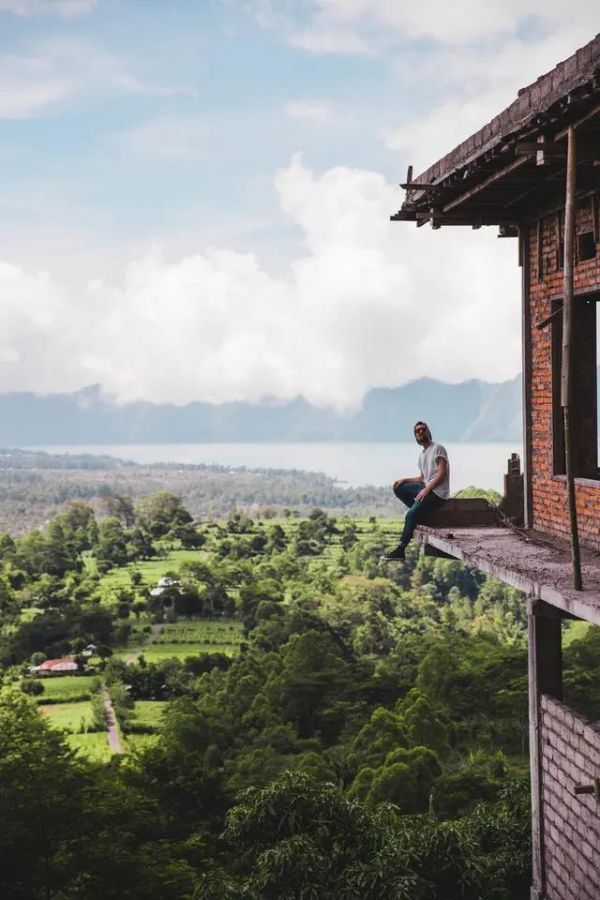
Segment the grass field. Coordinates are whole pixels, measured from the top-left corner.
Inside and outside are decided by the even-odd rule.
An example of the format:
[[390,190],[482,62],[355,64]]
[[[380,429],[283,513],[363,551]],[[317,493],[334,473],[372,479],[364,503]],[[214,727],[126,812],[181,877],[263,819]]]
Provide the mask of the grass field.
[[172,657],[183,659],[189,656],[195,656],[205,653],[214,653],[219,652],[229,656],[237,656],[242,636],[242,626],[240,622],[232,620],[217,621],[213,620],[192,620],[188,621],[166,624],[162,634],[142,653],[148,662],[154,662]]
[[158,733],[150,733],[146,734],[131,734],[127,735],[126,744],[128,753],[143,750],[156,744],[159,738]]
[[[77,734],[73,734],[67,735],[66,739],[69,746],[94,762],[108,762],[112,756],[112,752],[109,745],[106,732],[95,732],[97,733]],[[143,735],[140,737],[147,737]]]
[[[57,703],[49,705],[39,705],[39,713],[46,718],[53,727],[73,733],[86,731],[92,726],[93,720],[93,716],[91,704],[89,701],[66,703]],[[104,732],[105,740],[106,736]]]
[[[204,557],[203,551],[197,550],[176,549],[171,551],[163,558],[141,561],[110,571],[102,577],[99,583],[99,589],[104,602],[114,602],[116,592],[121,588],[132,589],[131,574],[136,571],[140,572],[142,579],[137,588],[155,587],[160,578],[170,571],[176,571],[183,562],[194,561]],[[88,559],[86,565],[90,568],[95,565],[94,560]]]
[[64,675],[66,676],[51,677],[41,680],[44,687],[44,693],[39,696],[39,701],[42,705],[49,700],[56,701],[74,702],[76,700],[88,700],[95,684],[98,680],[97,676],[89,675]]
[[145,701],[137,700],[134,709],[131,719],[132,724],[141,726],[159,732],[161,727],[164,711],[167,705],[167,701]]

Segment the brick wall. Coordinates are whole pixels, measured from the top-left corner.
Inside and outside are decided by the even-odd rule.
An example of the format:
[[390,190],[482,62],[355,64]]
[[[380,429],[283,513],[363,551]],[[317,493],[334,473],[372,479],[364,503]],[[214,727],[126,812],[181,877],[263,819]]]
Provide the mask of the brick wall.
[[[552,365],[552,325],[539,330],[535,327],[553,312],[552,301],[563,297],[563,273],[560,267],[560,240],[562,236],[562,222],[552,214],[541,221],[542,246],[538,254],[538,226],[533,226],[529,231],[527,249],[529,253],[531,327],[531,383],[529,389],[529,399],[531,404],[532,500],[532,523],[535,528],[566,538],[569,534],[567,494],[565,481],[554,477],[553,448]],[[600,481],[586,484],[576,483],[576,489],[581,543],[600,550]],[[575,270],[575,292],[600,291],[600,246],[597,257],[577,263]],[[592,201],[585,201],[577,211],[576,230],[578,234],[592,228]]]
[[598,900],[600,893],[600,805],[593,795],[573,795],[574,784],[590,784],[600,773],[600,726],[593,726],[577,716],[562,703],[546,695],[541,695],[540,722],[542,807],[544,849],[543,863],[546,879],[546,892],[543,900]]

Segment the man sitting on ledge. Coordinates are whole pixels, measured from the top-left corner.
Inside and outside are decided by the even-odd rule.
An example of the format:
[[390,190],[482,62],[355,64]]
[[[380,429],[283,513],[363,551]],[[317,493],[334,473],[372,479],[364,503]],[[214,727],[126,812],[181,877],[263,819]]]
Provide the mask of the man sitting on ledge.
[[381,559],[388,560],[404,560],[405,550],[413,535],[416,526],[425,519],[428,514],[443,504],[450,494],[449,479],[449,462],[447,452],[444,446],[433,441],[430,430],[426,423],[419,421],[414,426],[415,439],[422,449],[418,459],[420,476],[397,479],[393,485],[394,494],[409,508],[405,516],[404,526],[399,545]]

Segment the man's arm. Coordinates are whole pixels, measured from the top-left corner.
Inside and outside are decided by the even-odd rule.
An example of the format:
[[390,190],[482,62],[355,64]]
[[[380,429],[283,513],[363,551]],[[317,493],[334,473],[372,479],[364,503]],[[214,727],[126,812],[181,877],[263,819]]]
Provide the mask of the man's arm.
[[448,469],[448,462],[446,458],[441,456],[436,459],[437,466],[435,475],[431,480],[419,493],[416,497],[416,501],[421,501],[439,485],[447,477]]

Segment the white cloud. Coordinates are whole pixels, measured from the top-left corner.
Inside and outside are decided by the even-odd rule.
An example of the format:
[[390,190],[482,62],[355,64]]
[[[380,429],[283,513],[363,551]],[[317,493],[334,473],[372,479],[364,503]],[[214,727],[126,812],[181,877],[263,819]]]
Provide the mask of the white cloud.
[[288,118],[311,121],[323,124],[331,122],[333,116],[333,112],[329,102],[322,99],[299,99],[288,101],[284,107],[284,113]]
[[496,240],[494,233],[453,230],[434,232],[388,221],[399,200],[398,191],[375,173],[338,167],[316,176],[297,157],[275,180],[283,209],[304,232],[306,251],[280,278],[267,273],[254,256],[217,248],[169,262],[156,250],[130,263],[121,283],[94,280],[82,292],[59,284],[47,275],[33,275],[6,264],[0,267],[0,390],[67,390],[97,382],[123,402],[139,398],[182,403],[196,399],[219,401],[302,394],[315,403],[350,409],[371,385],[395,385],[425,374],[449,380],[480,376],[498,380],[515,375],[520,365],[519,282],[514,242]]
[[196,98],[198,94],[191,88],[147,83],[129,72],[126,63],[88,41],[79,40],[49,40],[38,43],[29,54],[0,56],[0,118],[26,118],[42,114],[70,99],[84,97],[89,101],[90,97],[110,93],[123,93],[169,97],[181,95]]
[[74,88],[69,80],[64,78],[54,71],[48,61],[41,58],[9,56],[0,57],[0,118],[27,118],[38,114],[71,96]]
[[373,49],[367,41],[355,33],[328,27],[319,27],[315,28],[289,32],[289,43],[293,46],[315,55],[352,55],[361,56],[373,54]]
[[209,158],[215,137],[205,119],[198,115],[168,115],[154,118],[112,136],[109,142],[121,147],[138,158],[177,163]]
[[0,0],[0,12],[10,12],[23,17],[55,14],[65,18],[77,17],[89,13],[96,7],[98,0]]
[[[516,98],[518,89],[530,83],[557,63],[571,54],[590,37],[578,26],[568,31],[564,29],[540,39],[533,44],[514,38],[495,47],[486,64],[482,66],[482,51],[480,47],[459,48],[446,48],[427,60],[425,78],[435,81],[443,78],[446,88],[445,98],[416,117],[405,120],[400,126],[383,136],[388,149],[402,151],[416,166],[416,171],[420,171],[479,129],[505,108]],[[401,78],[407,74],[403,69]]]
[[[568,4],[561,0],[504,0],[500,2],[483,2],[479,0],[456,0],[451,4],[443,4],[438,0],[423,0],[419,3],[401,3],[396,0],[314,0],[308,5],[305,0],[289,0],[282,4],[274,0],[255,0],[249,4],[261,25],[288,35],[295,32],[302,35],[344,35],[351,52],[353,47],[352,36],[359,43],[369,42],[373,47],[372,38],[388,44],[393,38],[411,40],[433,40],[443,45],[463,45],[497,36],[513,36],[523,27],[533,24],[543,28],[571,28],[574,22],[593,36],[598,25],[597,0],[573,0]],[[319,51],[316,44],[307,48],[314,52],[331,52],[325,41]]]

